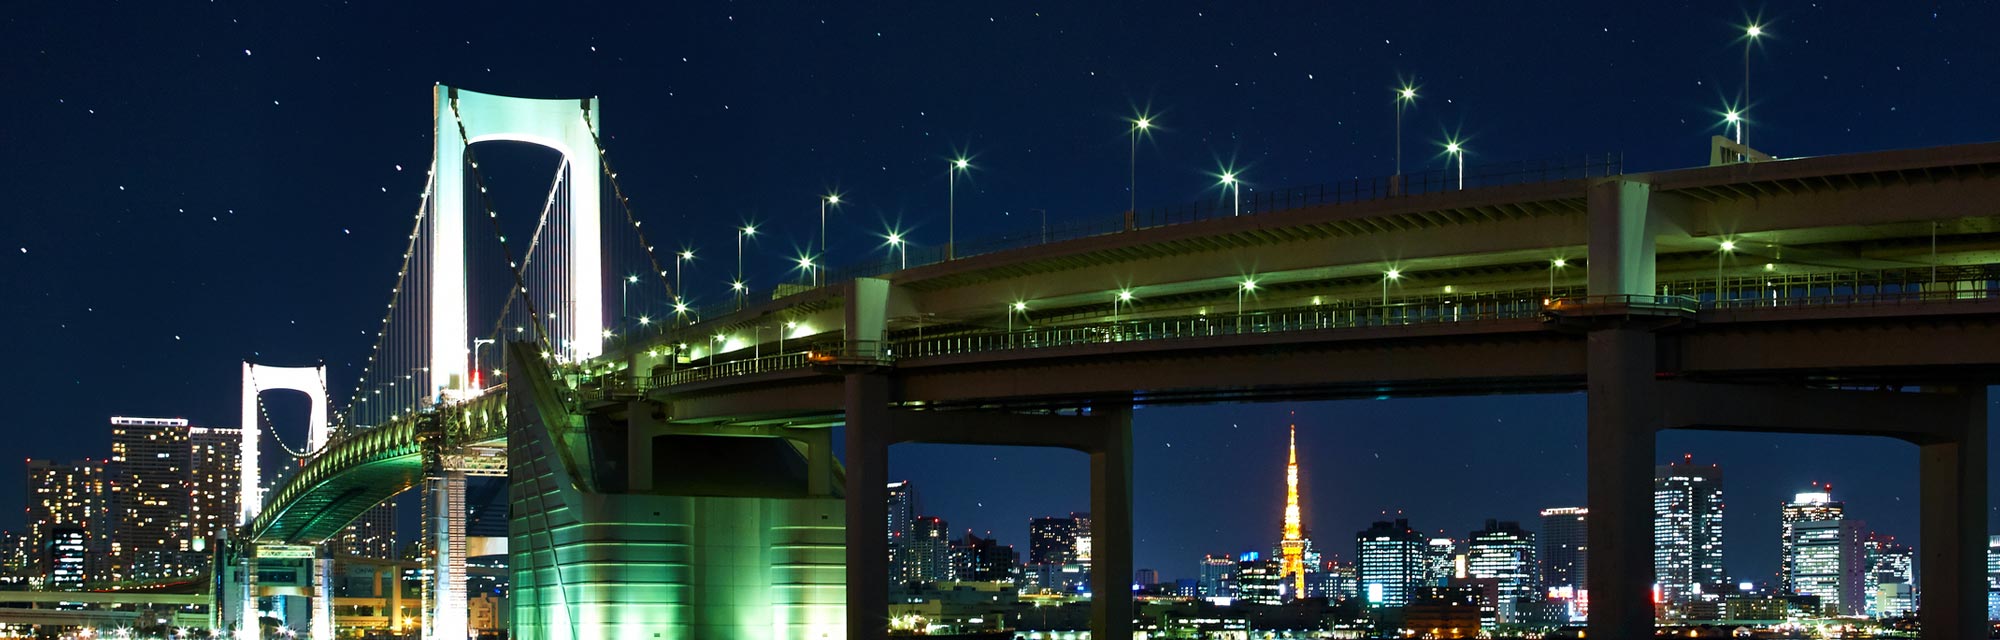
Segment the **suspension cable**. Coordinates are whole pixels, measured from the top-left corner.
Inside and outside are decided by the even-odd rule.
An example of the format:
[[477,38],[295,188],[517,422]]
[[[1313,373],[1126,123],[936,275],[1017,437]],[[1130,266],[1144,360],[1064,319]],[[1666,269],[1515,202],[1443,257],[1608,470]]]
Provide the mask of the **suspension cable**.
[[598,151],[600,168],[611,184],[614,196],[619,203],[627,221],[631,226],[648,259],[654,275],[660,281],[670,300],[680,299],[668,274],[662,267],[653,245],[649,243],[624,192],[608,159],[608,154],[602,144],[598,134],[585,115],[585,129],[589,132]]
[[376,339],[347,403],[346,409],[339,414],[341,427],[358,427],[353,414],[366,399],[361,395],[387,340],[388,329],[396,310],[396,302],[407,281],[416,250],[419,237],[422,232],[430,202],[435,190],[436,160],[434,156],[428,176],[405,248],[395,284],[392,288],[390,300],[378,329]]
[[[545,230],[549,225],[550,213],[553,209],[559,191],[564,182],[569,164],[567,157],[557,168],[555,176],[552,180],[541,216],[530,239],[528,247],[518,268],[526,271],[533,264]],[[488,339],[497,340],[504,329],[507,316],[515,300],[525,294],[519,288],[511,291],[495,320],[493,329],[488,335]]]
[[[306,451],[296,450],[286,444],[276,429],[275,422],[268,414],[268,410],[262,399],[261,393],[262,389],[257,383],[256,366],[252,364],[249,369],[251,378],[251,388],[258,393],[254,397],[261,418],[257,427],[265,430],[280,447],[295,459],[303,460],[315,455],[325,448],[327,443],[321,443],[320,448]],[[255,461],[246,461],[245,464],[255,464]]]

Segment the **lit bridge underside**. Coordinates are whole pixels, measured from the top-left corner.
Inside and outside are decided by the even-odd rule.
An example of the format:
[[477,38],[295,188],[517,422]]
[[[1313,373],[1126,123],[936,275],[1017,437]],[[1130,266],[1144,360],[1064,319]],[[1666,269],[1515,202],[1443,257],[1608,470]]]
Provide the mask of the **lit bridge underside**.
[[[672,549],[687,536],[642,522],[719,508],[756,522],[846,522],[845,545],[802,523],[796,542],[760,540],[758,549],[799,548],[820,556],[754,561],[802,573],[838,571],[823,555],[844,549],[848,636],[878,637],[886,620],[882,493],[887,445],[913,441],[1061,446],[1091,454],[1099,634],[1129,629],[1121,583],[1130,575],[1130,410],[1133,404],[1581,391],[1589,400],[1591,545],[1616,550],[1593,558],[1592,636],[1636,637],[1651,630],[1649,547],[1650,489],[1654,432],[1674,427],[1887,436],[1915,444],[1922,457],[1925,622],[1931,637],[1983,637],[1983,520],[1957,514],[1984,512],[1984,472],[1984,387],[2000,376],[2000,143],[1647,173],[1286,206],[1260,200],[1248,216],[1163,224],[1130,218],[1104,232],[835,283],[698,321],[630,331],[611,340],[605,358],[543,372],[520,344],[508,363],[511,388],[478,399],[492,408],[436,416],[486,416],[462,441],[486,441],[506,427],[514,477],[516,585],[549,618],[528,621],[535,637],[588,637],[701,615],[707,609],[668,597],[616,620],[617,597],[576,583],[589,545],[657,546],[647,580],[668,592],[700,583]],[[344,439],[275,495],[253,529],[258,540],[324,540],[367,506],[416,482],[422,428],[402,422]],[[773,459],[806,467],[798,484],[764,493],[805,500],[777,513],[658,497],[671,492],[727,498],[701,478],[661,475],[714,436],[787,441],[792,452]],[[847,424],[845,472],[826,459],[825,425]],[[834,592],[787,604],[817,616],[840,601]],[[584,495],[641,495],[608,508]],[[844,510],[822,501],[845,495]]]

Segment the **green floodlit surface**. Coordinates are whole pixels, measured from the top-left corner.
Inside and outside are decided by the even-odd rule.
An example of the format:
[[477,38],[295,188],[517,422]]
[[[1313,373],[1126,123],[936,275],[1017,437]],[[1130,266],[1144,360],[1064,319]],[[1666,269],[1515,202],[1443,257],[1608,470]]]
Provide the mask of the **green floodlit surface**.
[[[621,640],[629,638],[697,639],[713,638],[791,640],[845,638],[844,502],[838,497],[686,496],[592,491],[594,461],[579,441],[584,418],[566,412],[548,384],[518,384],[509,400],[508,450],[510,475],[511,637],[520,640]],[[740,455],[728,462],[776,474],[784,459]],[[545,380],[535,372],[515,371],[512,380]],[[560,434],[543,425],[546,421],[563,425]]]

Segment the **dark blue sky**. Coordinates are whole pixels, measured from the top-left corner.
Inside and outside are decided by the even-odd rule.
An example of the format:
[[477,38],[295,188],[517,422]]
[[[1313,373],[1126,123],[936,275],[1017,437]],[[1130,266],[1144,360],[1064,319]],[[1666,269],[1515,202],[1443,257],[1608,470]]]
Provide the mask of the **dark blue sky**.
[[[430,153],[430,86],[434,81],[505,95],[602,97],[605,142],[655,242],[703,251],[687,285],[698,301],[722,300],[733,225],[754,218],[778,233],[751,250],[752,281],[771,282],[812,229],[817,195],[838,187],[851,203],[836,215],[831,263],[867,259],[886,221],[900,221],[924,245],[942,241],[946,157],[966,149],[976,164],[958,197],[961,238],[1024,228],[1037,208],[1057,222],[1111,215],[1125,207],[1126,118],[1149,105],[1162,128],[1139,152],[1141,207],[1213,197],[1207,172],[1233,160],[1254,189],[1391,173],[1391,90],[1403,77],[1422,87],[1404,130],[1409,168],[1442,166],[1435,144],[1449,130],[1467,136],[1471,164],[1620,151],[1632,170],[1697,165],[1742,72],[1739,26],[1759,14],[1771,35],[1754,57],[1751,142],[1783,157],[2000,139],[1990,26],[2000,23],[2000,3],[1373,3],[804,4],[250,3],[15,3],[0,21],[0,81],[9,109],[0,123],[0,186],[9,196],[0,231],[0,330],[10,336],[0,428],[16,457],[106,456],[109,414],[176,415],[215,425],[235,422],[237,360],[330,364],[335,389],[350,385],[387,294]],[[1141,565],[1184,576],[1198,553],[1266,546],[1276,530],[1283,426],[1296,409],[1308,467],[1311,525],[1327,550],[1345,550],[1371,513],[1403,507],[1417,525],[1461,535],[1485,517],[1530,518],[1537,507],[1581,502],[1581,398],[1568,396],[1148,409],[1139,413]],[[1872,442],[1707,434],[1666,434],[1661,453],[1720,460],[1729,470],[1731,569],[1766,576],[1775,567],[1775,503],[1809,480],[1832,480],[1857,514],[1898,535],[1913,535],[1913,452]],[[1029,516],[1085,508],[1081,457],[1003,449],[898,447],[894,473],[921,483],[928,511],[1019,543]],[[533,195],[545,183],[548,157],[495,151],[494,178]],[[0,496],[21,496],[20,473],[0,473]],[[502,201],[510,217],[533,213]]]

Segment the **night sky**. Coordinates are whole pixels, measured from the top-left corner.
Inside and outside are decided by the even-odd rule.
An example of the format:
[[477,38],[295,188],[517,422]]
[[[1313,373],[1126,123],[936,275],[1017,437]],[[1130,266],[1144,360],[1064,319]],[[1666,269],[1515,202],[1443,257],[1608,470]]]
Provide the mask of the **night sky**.
[[[1742,77],[1741,26],[1758,18],[1768,33],[1752,59],[1751,143],[1769,153],[1800,156],[2000,139],[2000,50],[1990,40],[2000,3],[1262,3],[1028,4],[636,3],[632,6],[395,3],[13,2],[0,20],[0,86],[9,109],[0,121],[0,187],[8,196],[0,234],[5,452],[64,460],[108,455],[108,415],[177,416],[234,426],[240,361],[330,365],[333,388],[350,389],[387,296],[431,153],[431,84],[531,97],[601,96],[605,144],[655,242],[700,251],[687,285],[697,303],[725,300],[734,225],[755,219],[777,233],[751,250],[752,281],[772,282],[815,228],[817,196],[837,188],[849,202],[833,219],[832,264],[881,258],[880,230],[898,223],[924,245],[943,242],[947,158],[964,151],[975,164],[958,197],[960,239],[1033,227],[1044,208],[1053,222],[1112,216],[1126,207],[1127,118],[1148,110],[1160,127],[1139,149],[1140,207],[1216,197],[1210,173],[1232,163],[1255,190],[1392,172],[1392,89],[1405,80],[1420,86],[1405,126],[1406,169],[1442,168],[1438,142],[1450,131],[1466,137],[1471,164],[1621,151],[1630,171],[1697,165]],[[1352,556],[1352,533],[1386,510],[1460,538],[1486,518],[1533,520],[1536,509],[1584,502],[1581,395],[1148,408],[1137,412],[1139,565],[1184,578],[1202,553],[1269,549],[1278,534],[1285,424],[1299,424],[1308,524],[1322,549]],[[1797,436],[1670,433],[1660,437],[1662,459],[1688,453],[1726,468],[1728,565],[1742,579],[1767,579],[1776,571],[1776,505],[1810,481],[1831,482],[1854,516],[1898,537],[1915,537],[1915,450],[1896,443]],[[1003,448],[903,445],[894,450],[891,476],[917,481],[924,512],[1021,545],[1028,517],[1087,509],[1085,459],[1079,454]],[[488,179],[537,197],[554,162],[547,154],[496,149]],[[22,474],[0,470],[0,510],[19,508]],[[502,201],[503,215],[532,216],[532,202]],[[278,418],[292,442],[302,439],[302,418]]]

